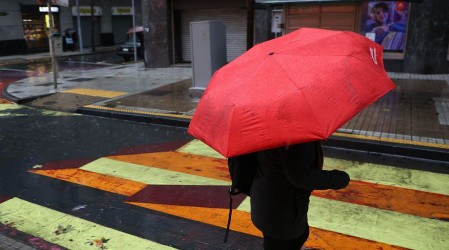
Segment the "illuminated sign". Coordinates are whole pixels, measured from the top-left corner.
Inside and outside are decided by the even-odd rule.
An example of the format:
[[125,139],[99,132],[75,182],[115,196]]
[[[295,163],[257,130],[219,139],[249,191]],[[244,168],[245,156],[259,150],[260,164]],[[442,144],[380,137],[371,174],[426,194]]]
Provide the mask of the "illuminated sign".
[[[92,14],[92,8],[89,6],[79,6],[79,15],[82,16],[91,16]],[[101,7],[97,6],[94,6],[93,8],[93,12],[94,16],[100,16],[102,15],[102,11]],[[77,8],[76,6],[72,6],[72,14],[73,16],[77,16]]]
[[131,15],[133,14],[133,10],[132,7],[122,6],[111,7],[111,14],[114,15]]
[[[47,13],[48,11],[48,7],[42,6],[39,7],[39,12],[43,12]],[[51,12],[59,12],[59,7],[51,7]]]

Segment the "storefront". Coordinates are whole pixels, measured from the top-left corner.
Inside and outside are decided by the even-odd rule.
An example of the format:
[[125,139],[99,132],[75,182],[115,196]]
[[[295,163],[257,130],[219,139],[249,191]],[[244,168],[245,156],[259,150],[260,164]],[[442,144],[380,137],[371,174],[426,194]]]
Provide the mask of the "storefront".
[[[133,13],[133,10],[131,6],[113,6],[112,8],[111,6],[111,11],[112,27],[114,39],[115,44],[120,44],[126,42],[127,38],[127,31],[131,28],[133,27],[133,21],[132,17]],[[142,24],[136,23],[136,26],[140,26]]]
[[[83,41],[82,40],[83,47],[91,47],[93,41],[95,45],[101,45],[101,39],[100,34],[101,26],[102,8],[99,6],[93,6],[93,8],[90,6],[79,6],[79,15],[80,17],[82,37]],[[76,32],[78,28],[77,13],[78,9],[76,6],[72,6],[73,25]]]
[[[50,24],[50,20],[48,8],[47,6],[29,5],[21,5],[22,21],[23,23],[24,35],[27,51],[39,51],[48,50],[49,46],[48,35]],[[53,18],[53,27],[55,28],[54,33],[60,33],[59,11],[59,7],[52,6],[51,10]]]
[[285,12],[285,27],[284,34],[302,27],[310,27],[337,30],[345,30],[359,33],[380,44],[385,48],[385,59],[403,59],[406,46],[406,39],[409,8],[409,3],[400,1],[362,1],[358,2],[331,2],[309,3],[294,3],[285,5],[283,9]]

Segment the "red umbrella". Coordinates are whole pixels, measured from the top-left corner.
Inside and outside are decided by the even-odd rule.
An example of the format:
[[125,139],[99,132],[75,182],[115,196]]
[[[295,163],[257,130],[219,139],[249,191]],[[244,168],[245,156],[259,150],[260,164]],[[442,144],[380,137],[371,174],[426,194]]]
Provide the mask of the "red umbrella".
[[376,43],[356,33],[343,31],[333,31],[321,29],[303,28],[278,38],[268,41],[255,46],[227,65],[216,71],[198,105],[188,129],[188,133],[201,140],[226,157],[292,144],[328,138],[331,134],[359,112],[395,87],[393,83],[384,70],[382,54],[384,49]]
[[143,26],[136,26],[132,28],[130,28],[127,32],[128,34],[133,33],[142,32],[144,31]]

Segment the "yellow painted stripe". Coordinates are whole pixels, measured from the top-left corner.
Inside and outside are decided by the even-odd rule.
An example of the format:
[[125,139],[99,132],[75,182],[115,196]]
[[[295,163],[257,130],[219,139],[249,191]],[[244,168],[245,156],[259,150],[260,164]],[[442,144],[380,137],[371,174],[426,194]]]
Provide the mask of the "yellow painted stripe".
[[[157,250],[162,249],[174,249],[174,248],[144,239],[97,224],[41,206],[16,198],[14,198],[0,204],[0,222],[4,224],[10,224],[15,228],[28,234],[39,237],[45,240],[69,249],[100,249],[100,246],[96,246],[95,242],[103,238],[110,240],[103,244],[104,249],[137,249],[135,250],[153,249]],[[67,229],[67,232],[60,234],[55,233],[60,228]]]
[[386,210],[377,209],[366,206],[352,204],[344,202],[325,199],[312,196],[308,215],[311,226],[362,238],[412,249],[448,249],[449,243],[449,238],[446,236],[449,231],[449,224],[448,222],[414,216]]
[[[449,195],[449,175],[424,171],[401,168],[390,166],[377,164],[357,162],[325,157],[324,166],[325,169],[335,169],[347,171],[353,180],[358,180],[368,182],[400,187],[410,189],[441,194],[445,195]],[[224,158],[220,154],[202,142],[195,139],[176,151],[182,152],[218,158]],[[422,169],[426,169],[424,165]]]
[[[311,229],[310,236],[305,244],[309,248],[317,249],[336,250],[340,249],[351,250],[357,250],[361,249],[368,250],[377,250],[381,249],[385,250],[396,249],[401,249],[401,248],[380,242],[371,241],[361,238],[312,227]],[[128,202],[131,204],[173,215],[205,223],[219,227],[226,228],[229,210],[225,209],[217,209],[189,206],[184,206],[157,204],[132,202]],[[250,214],[247,212],[237,210],[232,213],[232,221],[230,227],[231,230],[255,236],[262,237],[261,232],[252,224]],[[232,238],[233,236],[231,231],[230,237]]]
[[[445,174],[409,169],[395,167],[383,165],[350,161],[330,158],[325,158],[324,167],[326,169],[333,169],[344,170],[350,175],[351,179],[392,186],[396,186],[404,188],[422,191],[440,194],[449,195],[449,175]],[[426,169],[424,165],[422,169]]]
[[[309,224],[314,227],[370,240],[407,248],[416,249],[446,249],[449,244],[449,239],[444,232],[449,232],[449,223],[442,221],[385,210],[349,203],[311,196],[308,215],[309,219]],[[250,213],[249,198],[247,198],[237,210]]]
[[81,167],[84,170],[122,178],[148,184],[159,185],[207,185],[226,186],[231,185],[229,181],[218,180],[211,178],[204,177],[168,170],[146,166],[114,160],[106,158],[101,158]]
[[190,119],[192,118],[192,116],[179,114],[170,114],[158,112],[154,112],[141,110],[130,109],[122,108],[118,108],[108,107],[96,105],[87,105],[82,107],[86,108],[95,109],[112,111],[126,113],[142,114],[147,115],[158,116],[175,118]]
[[0,109],[1,113],[0,112],[0,117],[3,116],[7,117],[11,116],[28,116],[27,114],[23,113],[22,114],[18,112],[16,113],[9,113],[9,111],[19,110],[24,109],[32,110],[36,110],[43,115],[52,116],[67,116],[80,115],[72,113],[56,111],[41,109],[37,109],[21,105],[14,103],[6,103],[8,104],[4,104],[0,105]]
[[194,139],[177,150],[175,151],[182,152],[192,154],[216,158],[225,159],[225,157],[201,141],[197,139]]
[[370,136],[362,135],[350,134],[344,133],[336,132],[332,135],[337,136],[351,138],[366,140],[377,141],[394,143],[401,144],[412,145],[428,147],[436,148],[449,149],[449,145],[444,144],[440,144],[427,142],[423,142],[411,140],[407,140],[391,138],[379,137]]
[[126,155],[110,156],[108,158],[113,160],[126,162],[146,166],[170,170],[172,171],[221,180],[230,181],[230,178],[226,160],[185,153],[173,151],[167,151],[169,152],[147,153]]
[[127,92],[108,91],[104,90],[95,89],[75,88],[73,89],[71,89],[63,91],[63,93],[81,94],[82,95],[95,96],[109,98],[111,98],[127,94]]

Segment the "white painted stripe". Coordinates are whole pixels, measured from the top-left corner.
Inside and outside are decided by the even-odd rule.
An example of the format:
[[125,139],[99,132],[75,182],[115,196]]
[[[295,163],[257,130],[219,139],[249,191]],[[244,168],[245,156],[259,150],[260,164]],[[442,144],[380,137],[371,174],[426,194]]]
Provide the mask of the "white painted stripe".
[[[122,232],[66,214],[16,198],[14,198],[0,204],[0,222],[4,224],[12,224],[14,228],[29,234],[69,249],[100,249],[99,247],[91,244],[97,239],[105,238],[110,240],[103,245],[109,249],[134,249],[138,250],[153,249],[157,250],[161,249],[175,249],[167,246],[141,238]],[[68,229],[67,232],[60,234],[55,233],[59,226]]]
[[215,158],[225,159],[225,157],[201,141],[196,139],[194,139],[176,151],[180,152],[198,155]]
[[311,202],[308,216],[310,226],[354,236],[375,241],[413,249],[434,249],[436,250],[449,249],[449,238],[447,233],[449,232],[449,223],[442,221],[414,216],[391,211],[374,208],[316,197],[311,197]]
[[428,192],[436,193],[445,195],[449,195],[449,175],[445,174],[416,170],[408,169],[376,164],[356,162],[330,158],[325,158],[325,169],[335,169],[347,171],[352,180],[358,180],[392,186]]
[[[308,215],[309,219],[309,225],[313,227],[370,240],[412,249],[449,249],[449,239],[446,234],[449,232],[449,223],[447,222],[410,215],[392,211],[379,209],[350,203],[311,196]],[[250,213],[250,200],[248,196],[237,209],[238,210]]]
[[225,186],[229,186],[230,182],[199,176],[173,171],[152,167],[151,167],[104,158],[100,158],[81,167],[84,170],[117,177],[153,185],[206,185]]
[[[449,195],[449,175],[424,171],[401,168],[391,166],[343,160],[325,157],[325,169],[335,169],[347,171],[352,180],[357,180],[410,189],[441,194],[445,195]],[[224,158],[221,155],[199,140],[193,140],[177,151],[193,154],[218,158]]]

